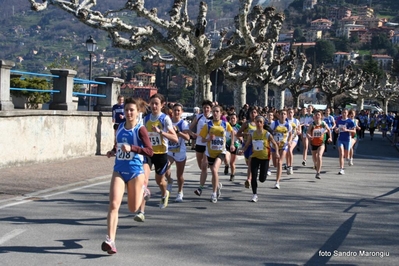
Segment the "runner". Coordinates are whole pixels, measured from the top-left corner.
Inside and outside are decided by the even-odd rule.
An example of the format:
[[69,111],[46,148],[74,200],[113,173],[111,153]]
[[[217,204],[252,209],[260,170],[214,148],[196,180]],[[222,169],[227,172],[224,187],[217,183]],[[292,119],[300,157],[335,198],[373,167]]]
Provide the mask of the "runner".
[[307,158],[309,141],[306,135],[307,134],[307,130],[309,126],[313,121],[313,119],[311,113],[309,112],[311,109],[309,105],[308,109],[304,107],[304,108],[301,109],[300,122],[302,135],[301,136],[301,140],[303,147],[303,158],[302,165],[305,166],[306,166],[306,162]]
[[[324,113],[324,117],[323,119],[326,124],[330,130],[330,132],[334,132],[333,131],[336,125],[334,117],[331,114],[331,109],[329,108],[327,108]],[[327,152],[327,148],[329,143],[327,137],[325,137],[325,152]]]
[[359,126],[359,120],[355,118],[356,114],[357,113],[353,110],[350,110],[348,113],[348,117],[354,122],[356,131],[354,132],[356,133],[351,134],[351,143],[349,152],[349,156],[347,159],[349,167],[353,165],[353,163],[354,147],[357,142],[358,138],[358,134],[357,132],[361,129]]
[[299,137],[300,134],[301,136],[301,129],[299,120],[294,117],[294,113],[295,113],[293,108],[288,108],[287,113],[287,117],[286,121],[291,125],[292,129],[292,140],[288,145],[288,149],[286,157],[287,173],[289,175],[293,174],[293,160],[294,156],[293,155],[293,151],[295,148],[297,144]]
[[280,189],[280,181],[282,173],[282,165],[286,155],[288,149],[288,145],[292,140],[292,128],[290,124],[286,120],[287,114],[287,110],[279,110],[279,120],[273,121],[270,126],[273,132],[274,139],[278,146],[272,146],[271,149],[272,154],[273,164],[277,169],[276,178],[276,182],[274,188]]
[[207,159],[205,155],[206,145],[202,140],[201,136],[198,135],[204,125],[208,123],[209,119],[211,118],[212,102],[208,100],[204,100],[202,104],[203,113],[196,116],[190,125],[190,130],[191,134],[195,137],[196,141],[196,145],[195,147],[197,163],[198,166],[201,171],[200,178],[200,186],[194,192],[196,195],[201,196],[203,188],[207,178],[207,170],[208,166]]
[[[231,139],[231,134],[227,131],[226,137],[227,141],[226,142],[226,149],[227,151],[225,161],[226,164],[224,173],[228,175],[228,171],[229,165],[231,170],[230,175],[230,181],[234,181],[235,173],[235,168],[236,168],[235,164],[238,152],[240,146],[240,142],[242,142],[242,138],[236,138],[235,142],[233,143],[235,150],[231,152],[230,153]],[[237,122],[237,116],[235,113],[231,113],[229,117],[230,124],[237,135],[237,133],[240,129],[240,125]]]
[[178,138],[175,131],[171,120],[169,116],[161,112],[162,108],[165,103],[165,97],[161,94],[157,93],[150,97],[150,103],[151,113],[144,117],[144,124],[147,129],[154,153],[152,157],[148,157],[148,163],[150,167],[154,164],[155,170],[155,178],[161,192],[161,200],[159,206],[162,209],[167,207],[169,198],[169,192],[165,180],[165,174],[168,167],[168,158],[167,154],[168,150],[168,140],[174,142],[178,142]]
[[[249,135],[256,129],[255,118],[258,114],[258,113],[255,107],[251,106],[248,110],[249,116],[249,120],[248,120],[244,123],[243,123],[241,127],[237,133],[237,138],[243,137],[244,141],[243,146],[246,142]],[[249,147],[244,154],[246,165],[250,167],[250,164],[252,149],[253,148]],[[250,187],[251,177],[251,172],[249,167],[248,167],[247,172],[247,178],[244,184],[246,189]]]
[[[179,103],[175,103],[172,109],[173,110],[172,123],[175,131],[178,137],[178,142],[169,141],[168,146],[168,155],[169,165],[168,169],[166,173],[166,177],[168,180],[171,179],[171,172],[170,168],[173,163],[176,162],[176,173],[178,188],[178,192],[174,202],[182,202],[184,194],[183,193],[184,179],[183,174],[187,156],[186,155],[186,148],[185,141],[189,141],[190,137],[189,132],[189,126],[187,121],[182,119],[181,116],[183,112],[183,105]],[[169,193],[171,193],[172,187],[169,188]]]
[[116,156],[110,187],[109,200],[110,200],[107,221],[107,228],[108,234],[105,241],[101,245],[102,250],[110,254],[114,254],[117,252],[115,243],[119,209],[124,195],[125,187],[127,191],[127,201],[130,212],[135,212],[139,207],[143,200],[143,191],[145,179],[143,165],[143,155],[152,156],[153,152],[146,128],[136,120],[140,109],[144,109],[144,105],[143,101],[130,98],[125,101],[124,110],[126,121],[121,123],[118,127],[116,135],[116,145],[112,150],[107,152],[107,157]]
[[375,129],[377,128],[378,122],[377,114],[376,114],[372,115],[372,116],[369,121],[369,126],[368,124],[371,140],[371,141],[373,140]]
[[314,163],[316,170],[316,174],[315,179],[321,179],[320,175],[322,164],[322,157],[324,152],[325,146],[325,138],[327,133],[328,137],[327,143],[332,143],[332,138],[330,129],[328,125],[322,119],[322,115],[321,111],[315,111],[314,116],[314,122],[309,126],[307,136],[309,138],[311,146],[313,163]]
[[344,158],[348,158],[349,154],[351,138],[351,133],[355,133],[356,132],[355,125],[352,120],[351,121],[348,117],[348,111],[347,109],[343,109],[341,113],[341,117],[342,118],[337,121],[337,126],[335,130],[335,132],[339,134],[338,136],[338,140],[337,144],[339,152],[339,160],[340,170],[337,174],[343,175],[345,174],[344,167]]
[[[226,151],[226,137],[225,139],[226,132],[230,132],[231,136],[231,140],[234,144],[235,137],[235,133],[230,124],[227,122],[221,120],[221,116],[222,108],[216,104],[212,109],[213,118],[202,128],[199,135],[202,139],[203,143],[207,143],[206,149],[205,153],[207,157],[208,164],[212,173],[212,182],[213,192],[211,198],[211,203],[216,203],[221,195],[222,183],[219,182],[218,171],[221,164],[224,159]],[[230,146],[230,150],[232,153],[235,149],[234,146]]]
[[[257,181],[258,171],[259,169],[259,181],[262,183],[266,181],[269,164],[270,154],[270,141],[275,147],[278,145],[275,141],[273,137],[268,131],[263,128],[265,123],[265,118],[262,116],[258,116],[255,118],[256,126],[256,130],[249,135],[243,149],[244,153],[251,145],[252,148],[251,163],[250,167],[252,176],[251,182],[251,186],[253,194],[251,202],[257,202],[258,200],[257,189],[258,185]],[[276,153],[276,157],[279,158],[279,153]]]

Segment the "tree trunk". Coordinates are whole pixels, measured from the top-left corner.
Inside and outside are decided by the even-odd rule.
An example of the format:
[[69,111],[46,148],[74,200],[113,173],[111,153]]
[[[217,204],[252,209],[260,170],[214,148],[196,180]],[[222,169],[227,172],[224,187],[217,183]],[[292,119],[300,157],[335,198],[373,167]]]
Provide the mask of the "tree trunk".
[[300,106],[299,95],[293,94],[292,95],[293,103],[293,107],[295,108],[299,108]]
[[268,84],[267,84],[260,88],[261,91],[259,99],[259,105],[263,107],[266,107],[268,104]]
[[242,81],[241,84],[236,84],[239,86],[237,86],[239,90],[238,93],[239,105],[240,109],[246,102],[246,89],[247,81],[245,80],[246,81]]
[[382,100],[384,113],[387,114],[388,114],[388,108],[389,100],[390,99],[386,98]]
[[282,110],[284,108],[285,96],[285,91],[278,87],[276,87],[272,90],[274,90],[275,108],[278,110]]
[[360,96],[359,96],[357,100],[357,111],[360,111],[364,109],[364,98]]
[[201,74],[199,73],[196,78],[196,86],[194,95],[195,99],[195,106],[201,106],[203,100],[208,100],[212,101],[211,94],[211,87],[210,74]]

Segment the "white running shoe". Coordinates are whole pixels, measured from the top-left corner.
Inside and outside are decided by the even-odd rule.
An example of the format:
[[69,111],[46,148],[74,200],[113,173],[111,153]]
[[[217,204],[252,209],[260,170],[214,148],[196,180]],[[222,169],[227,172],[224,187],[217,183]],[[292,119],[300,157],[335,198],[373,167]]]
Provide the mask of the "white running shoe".
[[178,193],[175,199],[175,202],[183,202],[183,193]]
[[280,187],[279,182],[276,182],[274,188],[276,189],[280,189]]
[[341,175],[344,175],[345,174],[344,169],[340,169],[339,173],[337,174]]
[[290,173],[292,176],[293,172],[293,167],[291,165],[290,169]]
[[258,197],[255,193],[252,197],[251,202],[257,203],[256,202],[258,201]]
[[348,165],[351,166],[353,166],[353,159],[352,157],[349,161]]
[[213,203],[217,203],[217,199],[218,200],[216,195],[215,197],[212,193],[211,200],[209,200]]
[[271,171],[269,169],[267,172],[267,176],[271,176]]

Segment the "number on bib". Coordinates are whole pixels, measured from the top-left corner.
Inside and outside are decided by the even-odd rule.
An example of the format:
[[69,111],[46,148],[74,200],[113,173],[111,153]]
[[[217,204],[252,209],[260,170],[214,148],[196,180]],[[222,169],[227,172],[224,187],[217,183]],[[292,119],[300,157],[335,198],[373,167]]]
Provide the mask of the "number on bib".
[[149,138],[151,142],[152,146],[160,146],[162,145],[161,138],[160,134],[155,132],[149,132],[148,135],[149,133]]

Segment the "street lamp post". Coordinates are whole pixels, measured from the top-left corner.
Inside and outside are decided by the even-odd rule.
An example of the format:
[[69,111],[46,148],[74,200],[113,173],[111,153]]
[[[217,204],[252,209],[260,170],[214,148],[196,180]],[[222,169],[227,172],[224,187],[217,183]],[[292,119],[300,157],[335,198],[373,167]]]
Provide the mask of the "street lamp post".
[[166,62],[165,67],[167,71],[167,77],[166,92],[166,102],[168,103],[169,86],[170,80],[170,72],[171,64],[167,63]]
[[[89,73],[89,81],[90,79],[89,88],[89,94],[91,94],[91,88],[92,70],[92,58],[93,54],[97,48],[97,43],[93,38],[91,35],[86,41],[86,45],[87,51],[88,51],[90,56]],[[89,96],[88,99],[88,111],[90,111],[91,103],[91,96]]]

